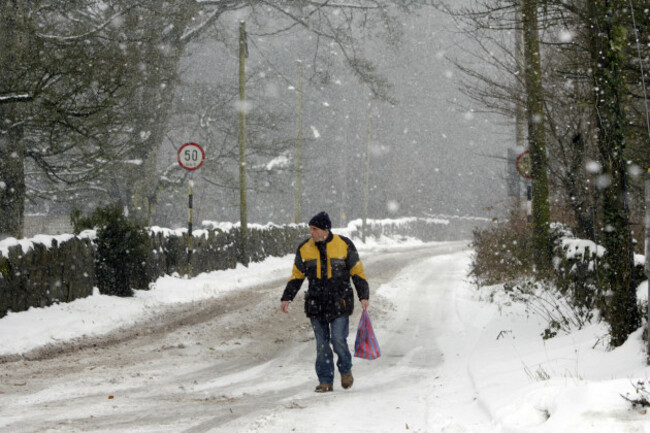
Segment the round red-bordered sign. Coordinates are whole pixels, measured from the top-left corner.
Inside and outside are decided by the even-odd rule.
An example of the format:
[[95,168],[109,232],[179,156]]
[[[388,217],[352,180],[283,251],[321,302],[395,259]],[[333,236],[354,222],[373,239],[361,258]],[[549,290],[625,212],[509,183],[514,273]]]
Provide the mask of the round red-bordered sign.
[[530,153],[531,152],[527,150],[519,155],[516,160],[516,167],[519,174],[525,178],[530,179],[532,178],[532,163]]
[[190,142],[184,144],[179,148],[177,156],[178,156],[178,161],[181,167],[187,170],[195,170],[201,167],[205,159],[205,153],[202,147],[196,143]]

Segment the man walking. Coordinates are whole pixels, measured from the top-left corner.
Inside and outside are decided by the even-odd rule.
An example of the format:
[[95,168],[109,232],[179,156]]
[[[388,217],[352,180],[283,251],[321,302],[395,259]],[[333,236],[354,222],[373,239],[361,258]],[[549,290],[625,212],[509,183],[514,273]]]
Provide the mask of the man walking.
[[297,294],[305,278],[309,279],[309,286],[305,298],[305,314],[310,318],[316,339],[317,349],[315,366],[319,382],[315,392],[326,392],[333,391],[334,374],[333,351],[337,354],[338,359],[336,365],[341,376],[341,385],[345,390],[353,385],[352,366],[352,358],[347,341],[349,330],[349,319],[354,307],[354,298],[350,280],[354,283],[362,308],[367,310],[369,303],[369,288],[357,250],[351,240],[345,237],[331,233],[331,222],[327,213],[321,211],[309,221],[311,237],[300,244],[297,251],[291,277],[287,284],[281,299],[281,311],[288,314],[289,304]]

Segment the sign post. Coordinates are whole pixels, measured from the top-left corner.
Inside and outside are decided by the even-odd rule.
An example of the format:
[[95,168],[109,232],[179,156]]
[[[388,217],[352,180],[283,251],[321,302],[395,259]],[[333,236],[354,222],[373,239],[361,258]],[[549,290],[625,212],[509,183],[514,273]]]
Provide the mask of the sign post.
[[526,188],[527,202],[527,215],[529,219],[531,217],[532,209],[532,188],[530,180],[532,177],[532,162],[529,149],[517,156],[516,161],[516,167],[519,174],[527,180],[526,182],[527,190]]
[[[184,144],[179,148],[177,156],[179,164],[181,167],[189,171],[193,171],[198,169],[202,166],[205,159],[205,153],[202,147],[196,143],[190,142]],[[194,185],[193,180],[189,180],[189,187],[188,210],[188,242],[187,275],[191,277],[192,271],[192,266],[191,261],[193,250],[193,189]]]

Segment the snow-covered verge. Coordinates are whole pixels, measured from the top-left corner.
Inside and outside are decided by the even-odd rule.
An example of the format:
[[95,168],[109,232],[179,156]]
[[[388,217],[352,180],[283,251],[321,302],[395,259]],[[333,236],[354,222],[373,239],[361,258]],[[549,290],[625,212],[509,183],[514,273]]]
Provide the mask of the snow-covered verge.
[[[527,314],[524,305],[512,304],[499,287],[487,287],[472,295],[472,301],[460,312],[466,323],[474,322],[476,343],[472,349],[468,363],[468,373],[475,386],[478,400],[498,426],[503,426],[505,431],[546,432],[571,431],[608,432],[650,432],[650,419],[645,408],[634,409],[622,396],[635,400],[639,398],[635,386],[639,380],[649,385],[650,367],[646,366],[645,343],[642,339],[642,330],[633,333],[622,347],[610,351],[607,346],[608,332],[606,323],[595,323],[570,333],[560,333],[556,337],[544,340],[541,335],[547,325],[545,318]],[[639,296],[642,300],[647,292],[647,282],[639,287]],[[493,298],[487,305],[478,299]]]
[[[247,268],[239,263],[235,269],[222,270],[199,274],[193,278],[178,275],[164,276],[151,285],[151,290],[136,290],[133,298],[125,298],[101,295],[96,288],[92,296],[67,303],[59,303],[43,308],[34,308],[21,312],[10,312],[0,320],[0,358],[24,354],[44,346],[85,337],[99,337],[117,329],[131,327],[160,313],[161,309],[170,305],[183,304],[222,297],[232,291],[248,289],[268,281],[270,276],[289,276],[294,257],[292,254],[282,257],[270,257],[262,262],[250,263]],[[368,239],[364,245],[355,239],[362,254],[389,249],[402,249],[422,245],[421,241],[404,238],[398,241],[385,237]],[[337,233],[348,234],[346,229],[338,229]]]
[[[83,408],[55,414],[66,423],[51,431],[119,431],[90,421],[100,413],[113,414],[121,419],[133,412],[134,419],[151,420],[151,424],[134,424],[127,431],[192,431],[191,426],[201,427],[200,431],[283,432],[515,432],[650,432],[650,423],[645,409],[634,409],[621,395],[635,397],[633,384],[640,380],[647,382],[650,370],[645,364],[644,346],[639,332],[632,335],[624,346],[611,351],[606,348],[606,325],[597,323],[544,341],[540,335],[546,326],[544,318],[528,315],[523,305],[513,303],[496,287],[475,288],[466,278],[472,252],[457,243],[438,243],[435,255],[412,262],[395,276],[374,288],[370,311],[383,353],[377,361],[355,360],[356,385],[349,391],[338,390],[326,396],[313,394],[313,342],[292,342],[285,357],[221,377],[216,369],[208,369],[210,377],[201,377],[205,369],[191,371],[194,354],[201,351],[188,343],[181,363],[169,366],[161,377],[181,373],[197,383],[180,392],[175,386],[173,398],[157,395],[157,381],[140,388],[118,380],[115,370],[98,377],[106,367],[90,367],[79,372],[79,380],[28,396],[17,395],[24,386],[0,385],[0,407],[13,407],[11,417],[35,420],[53,415],[53,406],[85,397]],[[194,278],[161,277],[152,289],[127,299],[96,295],[73,302],[9,315],[0,320],[1,353],[20,353],[45,344],[106,333],[117,328],[132,326],[142,319],[162,313],[168,306],[213,298],[268,282],[269,276],[289,275],[292,259],[291,255],[229,270],[202,274]],[[213,402],[212,413],[198,412],[187,418],[183,409],[212,398],[217,401],[263,402],[255,412],[218,425],[208,419],[221,411],[229,416],[228,408]],[[363,259],[423,247],[420,241],[382,239],[364,244],[355,239]],[[97,387],[119,386],[129,412],[117,397],[106,407],[106,397],[97,396]],[[173,410],[178,423],[163,429],[155,420],[166,410]],[[293,319],[277,313],[280,320],[304,320],[299,310]],[[648,291],[645,284],[639,288],[640,297]],[[150,373],[138,371],[137,377],[150,377]],[[173,362],[168,350],[161,355]],[[178,400],[171,407],[161,405]],[[111,377],[117,384],[104,382]],[[224,397],[222,383],[229,394]]]

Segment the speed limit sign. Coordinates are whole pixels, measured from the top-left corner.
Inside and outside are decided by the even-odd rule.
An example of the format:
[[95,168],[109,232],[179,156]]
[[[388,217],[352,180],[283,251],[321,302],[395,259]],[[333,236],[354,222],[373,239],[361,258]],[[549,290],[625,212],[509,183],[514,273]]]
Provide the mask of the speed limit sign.
[[516,160],[516,166],[517,170],[521,176],[527,179],[532,179],[532,162],[530,154],[530,151],[527,150],[519,155]]
[[196,143],[191,142],[183,144],[179,149],[178,152],[178,161],[181,167],[187,170],[195,170],[201,167],[205,159],[205,153],[202,147]]

